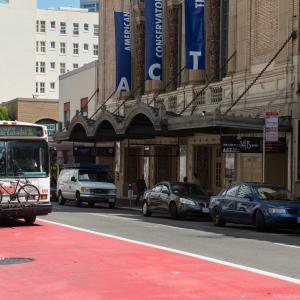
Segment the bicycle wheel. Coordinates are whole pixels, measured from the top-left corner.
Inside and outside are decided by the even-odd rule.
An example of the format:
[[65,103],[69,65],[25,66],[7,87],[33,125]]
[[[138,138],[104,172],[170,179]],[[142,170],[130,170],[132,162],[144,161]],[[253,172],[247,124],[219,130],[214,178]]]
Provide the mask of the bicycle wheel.
[[17,193],[17,197],[20,203],[38,203],[40,199],[40,193],[37,187],[31,184],[25,184],[24,186],[20,187],[20,188]]

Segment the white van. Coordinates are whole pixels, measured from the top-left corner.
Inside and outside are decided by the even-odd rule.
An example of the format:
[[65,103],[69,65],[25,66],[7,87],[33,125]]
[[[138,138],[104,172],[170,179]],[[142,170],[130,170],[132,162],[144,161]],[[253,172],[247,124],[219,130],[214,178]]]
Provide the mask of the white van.
[[66,200],[76,201],[77,206],[80,207],[82,202],[87,202],[90,207],[93,207],[97,203],[103,202],[108,204],[110,208],[114,208],[116,201],[116,187],[107,171],[100,165],[96,165],[88,164],[88,166],[84,166],[84,164],[74,164],[79,166],[75,168],[66,168],[61,171],[57,181],[57,192],[58,202],[60,205],[64,205]]

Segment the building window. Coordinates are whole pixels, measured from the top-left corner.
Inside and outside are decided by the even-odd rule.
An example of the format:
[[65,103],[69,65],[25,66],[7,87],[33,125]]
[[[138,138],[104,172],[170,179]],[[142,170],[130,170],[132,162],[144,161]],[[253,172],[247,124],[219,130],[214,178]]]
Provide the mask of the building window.
[[46,42],[44,41],[40,41],[40,52],[45,53],[46,51]]
[[36,73],[40,72],[39,71],[39,62],[36,62]]
[[79,35],[79,23],[73,23],[73,35]]
[[44,21],[40,21],[40,32],[41,32],[45,33],[46,31],[46,22]]
[[64,74],[66,71],[66,64],[64,63],[60,63],[60,74]]
[[39,32],[39,20],[37,20],[36,23],[36,32]]
[[98,56],[98,45],[93,45],[93,54],[94,56]]
[[40,62],[40,71],[41,73],[45,73],[45,62]]
[[51,49],[55,49],[56,45],[55,41],[51,41],[50,43],[50,47]]
[[84,31],[87,32],[89,31],[89,24],[88,23],[84,23]]
[[55,82],[50,82],[50,89],[53,90],[55,89]]
[[89,49],[89,44],[85,43],[84,44],[84,51],[88,51]]
[[35,92],[38,93],[39,91],[39,84],[40,83],[36,82],[36,87]]
[[99,25],[94,24],[94,36],[99,36]]
[[36,52],[39,52],[39,41],[36,41]]
[[76,69],[80,66],[76,63],[73,64],[73,69]]
[[56,27],[56,22],[55,21],[51,21],[50,23],[50,27],[53,31]]
[[66,54],[66,46],[65,42],[61,42],[60,45],[60,54]]
[[55,68],[55,62],[50,62],[50,66],[51,70],[54,70]]
[[79,44],[77,43],[73,43],[73,53],[74,55],[78,55],[79,53]]
[[45,82],[40,82],[40,93],[43,94],[45,93]]
[[82,116],[87,117],[88,115],[88,98],[86,97],[87,98],[83,98],[80,100],[81,114]]
[[66,102],[65,104],[64,102],[64,127],[68,127],[68,126],[70,122],[70,102]]
[[62,34],[66,34],[66,23],[64,22],[60,22],[60,33]]

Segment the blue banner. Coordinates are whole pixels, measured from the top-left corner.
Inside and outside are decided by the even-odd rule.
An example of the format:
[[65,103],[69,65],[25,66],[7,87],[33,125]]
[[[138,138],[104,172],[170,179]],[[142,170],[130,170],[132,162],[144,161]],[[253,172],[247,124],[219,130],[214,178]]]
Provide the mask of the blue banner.
[[115,22],[115,30],[116,64],[116,91],[118,92],[125,91],[129,92],[131,88],[131,35],[130,16],[130,12],[114,12]]
[[185,17],[186,39],[186,68],[196,70],[204,70],[205,68],[205,14],[204,16],[205,10],[204,8],[205,4],[205,0],[185,0]]
[[162,80],[163,53],[163,15],[163,0],[145,0],[145,53],[145,74],[146,80]]

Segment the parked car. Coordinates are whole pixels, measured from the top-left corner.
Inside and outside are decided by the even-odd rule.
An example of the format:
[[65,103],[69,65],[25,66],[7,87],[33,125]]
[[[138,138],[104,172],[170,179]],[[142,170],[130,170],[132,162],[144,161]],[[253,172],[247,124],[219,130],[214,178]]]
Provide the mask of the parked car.
[[162,213],[164,212],[170,214],[172,218],[184,217],[188,214],[197,214],[209,217],[209,196],[207,192],[199,185],[194,184],[190,183],[180,182],[171,182],[168,181],[164,182],[159,183],[151,189],[147,190],[144,194],[144,198],[143,202],[142,211],[144,216],[149,216],[153,213],[158,212]]
[[63,206],[67,200],[76,201],[77,206],[81,206],[81,202],[87,202],[90,207],[93,207],[97,203],[108,203],[110,208],[114,208],[116,201],[116,187],[107,171],[102,165],[86,164],[76,164],[78,168],[67,168],[62,170],[57,181],[57,187],[58,203]]
[[285,188],[279,185],[262,183],[246,182],[242,182],[228,186],[216,196],[211,197],[210,206],[210,212],[213,222],[217,226],[223,226],[227,223],[234,223],[254,225],[258,231],[262,231],[270,227],[295,227],[300,226],[300,203],[299,199]]

